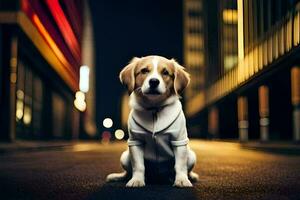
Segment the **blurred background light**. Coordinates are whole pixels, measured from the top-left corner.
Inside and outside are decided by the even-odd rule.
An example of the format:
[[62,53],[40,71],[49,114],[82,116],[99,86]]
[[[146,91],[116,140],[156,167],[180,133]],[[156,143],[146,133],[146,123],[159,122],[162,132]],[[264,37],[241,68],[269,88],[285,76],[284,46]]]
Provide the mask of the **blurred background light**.
[[86,107],[86,105],[85,101],[81,101],[77,99],[74,100],[74,105],[78,110],[82,112],[85,111]]
[[111,137],[111,133],[108,131],[103,131],[102,134],[101,139],[102,137],[101,141],[102,143],[107,144],[110,142]]
[[125,134],[123,130],[119,129],[118,128],[115,132],[115,138],[119,140],[122,140],[124,138]]
[[17,98],[20,99],[24,99],[24,92],[21,90],[17,90]]
[[24,105],[23,101],[19,100],[17,100],[16,107],[16,116],[17,120],[18,120],[22,119],[23,115],[23,109]]
[[24,114],[23,119],[24,124],[29,125],[31,122],[32,116],[31,115],[31,111],[30,107],[26,106],[25,106],[24,110]]
[[79,91],[77,91],[75,95],[75,98],[79,100],[80,101],[84,101],[85,99],[85,94],[83,92]]
[[84,65],[80,67],[80,76],[79,85],[80,91],[85,92],[85,93],[88,92],[89,88],[89,71],[90,71],[88,66]]
[[106,128],[111,128],[113,125],[113,120],[110,118],[105,118],[103,121],[103,126]]
[[24,112],[23,114],[24,105],[24,101],[23,103],[24,97],[24,92],[21,90],[17,90],[17,94],[16,92],[17,96],[16,109],[16,119],[18,120],[22,119]]
[[77,91],[75,95],[74,105],[78,110],[82,112],[86,110],[85,94],[83,92],[79,91]]

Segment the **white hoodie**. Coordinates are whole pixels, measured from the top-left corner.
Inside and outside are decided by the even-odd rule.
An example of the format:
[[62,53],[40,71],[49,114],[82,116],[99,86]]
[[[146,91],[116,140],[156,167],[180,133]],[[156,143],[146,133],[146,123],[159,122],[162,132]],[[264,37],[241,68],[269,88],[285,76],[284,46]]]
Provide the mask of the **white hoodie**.
[[144,159],[148,161],[161,162],[170,160],[174,158],[174,155],[172,146],[178,146],[187,145],[188,141],[186,126],[186,120],[182,108],[181,102],[178,100],[170,104],[163,107],[159,110],[144,110],[132,109],[129,116],[128,123],[129,137],[128,142],[128,146],[140,145],[144,145]]

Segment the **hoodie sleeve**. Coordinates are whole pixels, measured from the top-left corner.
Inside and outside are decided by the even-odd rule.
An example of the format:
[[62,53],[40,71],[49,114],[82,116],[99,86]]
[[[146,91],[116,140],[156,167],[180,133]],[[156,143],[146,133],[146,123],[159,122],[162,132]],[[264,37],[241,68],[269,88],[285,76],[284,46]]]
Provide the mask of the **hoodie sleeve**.
[[187,145],[189,141],[186,126],[186,122],[185,117],[183,113],[183,111],[181,114],[175,122],[174,126],[175,130],[179,130],[178,131],[174,131],[172,134],[171,142],[172,146],[182,146]]
[[129,133],[129,137],[127,141],[128,146],[136,146],[143,145],[143,142],[137,138],[135,134],[129,129],[128,132]]
[[137,127],[136,123],[132,119],[131,115],[130,114],[128,121],[128,131],[129,137],[127,141],[128,146],[134,146],[143,145],[143,142],[139,136],[139,135],[137,131],[133,131],[133,128]]

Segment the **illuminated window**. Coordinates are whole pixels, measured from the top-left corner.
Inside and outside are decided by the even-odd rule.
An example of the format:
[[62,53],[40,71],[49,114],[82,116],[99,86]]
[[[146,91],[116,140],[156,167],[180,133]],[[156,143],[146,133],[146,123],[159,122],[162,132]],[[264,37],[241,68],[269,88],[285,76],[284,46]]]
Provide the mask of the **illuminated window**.
[[234,66],[235,66],[238,60],[238,56],[236,55],[226,55],[224,58],[224,67],[225,71],[231,70],[230,69]]
[[222,46],[223,68],[223,73],[225,73],[237,65],[238,61],[238,15],[237,4],[237,0],[229,0],[231,1],[224,0],[223,3],[222,20],[223,22],[221,26],[222,26],[222,38],[221,42],[223,43]]
[[43,84],[39,76],[29,68],[30,67],[21,60],[19,60],[18,65],[18,70],[16,87],[16,131],[17,137],[22,138],[27,138],[40,137],[42,133],[42,123],[43,115],[42,117],[43,101]]
[[187,68],[187,70],[191,75],[191,81],[189,86],[186,90],[185,96],[187,99],[191,99],[197,95],[203,90],[204,86],[204,82],[200,82],[199,79],[203,79],[206,73],[202,73],[205,63],[205,57],[204,36],[205,32],[203,4],[203,0],[184,0],[185,7],[184,16],[184,41],[185,57],[184,64]]
[[238,20],[238,15],[237,10],[233,9],[224,9],[223,12],[223,21],[224,23],[233,24],[237,24]]

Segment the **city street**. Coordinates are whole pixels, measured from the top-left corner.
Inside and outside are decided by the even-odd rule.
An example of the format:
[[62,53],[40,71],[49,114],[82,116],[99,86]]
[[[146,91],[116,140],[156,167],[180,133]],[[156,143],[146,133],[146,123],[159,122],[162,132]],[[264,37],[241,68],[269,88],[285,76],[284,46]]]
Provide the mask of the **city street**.
[[239,143],[223,142],[214,142],[195,140],[191,140],[190,145],[197,152],[198,162],[195,170],[200,176],[200,182],[196,183],[193,188],[178,189],[167,185],[148,185],[143,188],[125,188],[125,182],[119,183],[105,183],[105,178],[108,173],[120,171],[119,157],[122,151],[126,149],[126,142],[103,145],[95,143],[77,143],[73,145],[55,149],[31,151],[8,152],[0,154],[0,199],[7,199],[129,199],[135,200],[140,199],[170,199],[174,200],[179,199],[300,199],[300,155],[277,154],[244,148]]

